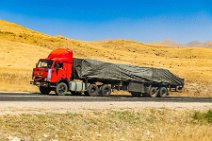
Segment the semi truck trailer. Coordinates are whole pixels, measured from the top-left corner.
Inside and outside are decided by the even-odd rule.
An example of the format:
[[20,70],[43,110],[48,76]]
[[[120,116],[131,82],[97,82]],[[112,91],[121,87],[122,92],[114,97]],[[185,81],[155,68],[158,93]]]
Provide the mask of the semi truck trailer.
[[63,95],[69,92],[73,95],[79,95],[83,94],[87,96],[109,96],[112,90],[122,90],[130,92],[132,96],[137,97],[141,96],[160,97],[166,97],[170,92],[174,91],[179,92],[183,90],[184,84],[184,79],[183,79],[172,73],[169,70],[160,68],[146,67],[136,66],[124,64],[117,64],[106,62],[89,59],[73,58],[73,51],[66,49],[56,49],[49,54],[47,58],[40,59],[33,70],[31,84],[38,86],[41,94],[49,94],[52,90],[58,95]]

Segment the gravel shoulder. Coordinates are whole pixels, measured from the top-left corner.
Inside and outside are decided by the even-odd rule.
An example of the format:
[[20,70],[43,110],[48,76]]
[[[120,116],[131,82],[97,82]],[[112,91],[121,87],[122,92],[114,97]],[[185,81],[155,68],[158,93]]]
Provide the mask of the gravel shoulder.
[[0,115],[11,114],[33,114],[54,113],[65,113],[69,112],[73,113],[86,112],[93,111],[114,110],[126,110],[139,111],[144,109],[159,108],[164,108],[178,110],[205,110],[212,109],[212,103],[207,103],[191,102],[193,103],[185,102],[0,102]]

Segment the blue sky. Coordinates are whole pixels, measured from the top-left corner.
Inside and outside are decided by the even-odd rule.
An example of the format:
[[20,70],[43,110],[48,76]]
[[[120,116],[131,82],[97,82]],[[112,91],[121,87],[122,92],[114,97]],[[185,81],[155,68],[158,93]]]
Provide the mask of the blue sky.
[[2,19],[17,23],[32,29],[52,35],[63,35],[75,39],[92,41],[97,40],[120,39],[126,39],[144,42],[154,42],[169,39],[183,43],[195,40],[204,41],[212,40],[212,2],[209,0],[0,0],[0,19]]

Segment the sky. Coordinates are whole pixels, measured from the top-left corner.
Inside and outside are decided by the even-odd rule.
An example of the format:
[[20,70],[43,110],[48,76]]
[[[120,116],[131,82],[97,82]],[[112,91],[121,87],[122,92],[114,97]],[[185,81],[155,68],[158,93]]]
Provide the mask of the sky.
[[0,0],[0,19],[5,20],[19,24],[37,31],[52,35],[62,35],[73,39],[91,41],[117,39],[125,39],[143,42],[156,42],[164,40],[174,40],[180,43],[184,43],[197,40],[204,42],[212,39],[212,0]]

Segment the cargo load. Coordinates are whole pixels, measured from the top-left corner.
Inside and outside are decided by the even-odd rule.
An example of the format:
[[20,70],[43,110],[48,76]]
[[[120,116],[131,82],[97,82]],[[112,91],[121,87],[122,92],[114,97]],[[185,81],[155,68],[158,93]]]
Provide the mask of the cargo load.
[[116,64],[105,62],[88,59],[84,59],[74,58],[74,71],[73,69],[75,76],[73,77],[80,79],[88,79],[92,80],[93,79],[105,82],[106,81],[132,81],[146,83],[161,83],[164,85],[168,84],[171,85],[177,86],[178,85],[184,85],[184,80],[177,76],[172,73],[168,70],[160,68],[146,67],[137,66],[122,64]]

